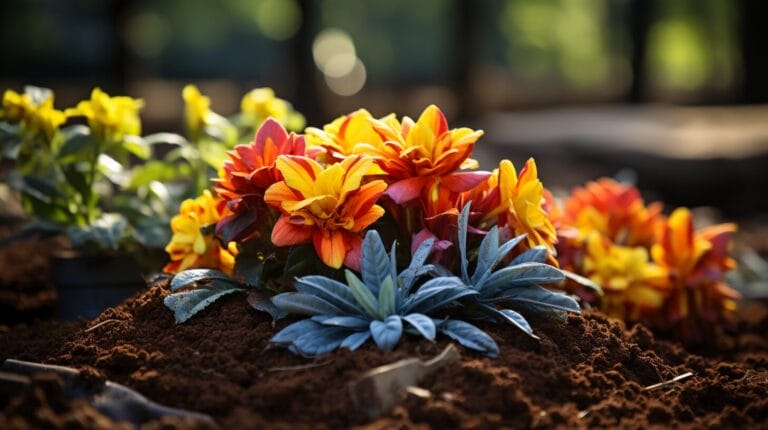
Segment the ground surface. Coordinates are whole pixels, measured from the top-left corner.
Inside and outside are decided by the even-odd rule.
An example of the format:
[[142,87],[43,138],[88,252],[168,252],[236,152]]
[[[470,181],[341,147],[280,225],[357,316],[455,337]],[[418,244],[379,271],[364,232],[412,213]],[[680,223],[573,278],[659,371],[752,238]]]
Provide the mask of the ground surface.
[[[11,357],[84,368],[135,389],[154,400],[172,406],[208,413],[224,428],[497,428],[607,427],[646,428],[657,426],[754,428],[768,426],[768,306],[755,301],[742,308],[738,336],[720,335],[714,346],[691,353],[676,344],[658,340],[643,326],[626,329],[622,324],[593,313],[569,317],[565,324],[531,317],[532,325],[542,339],[539,343],[508,327],[486,327],[501,347],[501,358],[491,360],[462,349],[461,364],[442,370],[420,384],[433,395],[428,399],[411,396],[385,416],[370,422],[362,411],[353,409],[346,386],[370,368],[412,356],[428,358],[438,353],[448,342],[443,337],[435,343],[406,339],[392,352],[380,352],[370,344],[355,353],[344,351],[311,360],[296,357],[283,350],[265,350],[269,337],[288,322],[273,325],[269,317],[250,308],[243,296],[231,294],[180,326],[161,302],[168,290],[164,285],[157,285],[117,308],[108,310],[93,321],[62,324],[53,322],[6,328],[0,335],[0,359]],[[93,428],[110,424],[87,404],[62,400],[60,386],[44,378],[21,395],[8,399],[0,409],[0,427],[42,427],[42,423],[54,422],[50,427]],[[688,372],[695,376],[651,391],[643,388]],[[190,426],[183,422],[152,423],[167,428]],[[315,368],[290,368],[314,362]]]

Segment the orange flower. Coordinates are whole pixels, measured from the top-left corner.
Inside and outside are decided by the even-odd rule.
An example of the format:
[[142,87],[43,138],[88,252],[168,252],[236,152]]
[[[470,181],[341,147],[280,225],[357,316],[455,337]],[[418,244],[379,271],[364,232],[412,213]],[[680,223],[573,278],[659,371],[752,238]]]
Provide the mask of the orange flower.
[[233,150],[228,152],[230,160],[225,161],[221,177],[213,180],[216,192],[227,202],[227,207],[233,214],[219,221],[216,231],[225,241],[242,240],[250,236],[263,221],[263,216],[268,209],[263,200],[265,191],[273,184],[283,179],[275,164],[278,156],[286,154],[291,155],[305,155],[306,147],[303,136],[292,133],[288,134],[283,126],[276,120],[268,118],[257,131],[253,142],[246,145],[239,145]]
[[443,187],[455,192],[464,192],[479,184],[488,177],[489,172],[460,172],[459,169],[473,169],[478,166],[477,162],[469,157],[476,141],[484,133],[466,128],[449,130],[445,117],[435,105],[429,105],[415,123],[406,116],[400,124],[393,114],[380,120],[369,119],[374,129],[381,137],[383,144],[376,141],[362,143],[355,146],[355,153],[364,153],[372,155],[382,169],[393,181],[385,193],[400,205],[418,198],[422,190],[433,190],[437,187]]
[[663,220],[661,215],[662,207],[661,203],[654,203],[646,207],[636,187],[619,183],[609,178],[603,178],[595,182],[589,182],[585,188],[578,188],[573,191],[571,197],[566,201],[562,221],[564,225],[575,228],[582,237],[592,231],[599,231],[613,242],[620,245],[633,246],[639,245],[649,247],[654,243],[656,231]]
[[211,195],[210,191],[205,190],[202,195],[194,199],[188,199],[181,203],[179,213],[171,220],[172,238],[165,249],[172,261],[167,264],[163,270],[169,273],[175,273],[192,268],[201,268],[218,269],[228,274],[232,273],[237,252],[237,247],[234,242],[230,242],[227,248],[223,248],[213,236],[202,232],[201,228],[217,223],[221,217],[222,205]]
[[364,177],[370,170],[374,159],[363,156],[352,156],[325,168],[308,157],[283,155],[278,158],[276,164],[284,179],[274,184],[266,191],[265,200],[267,204],[280,210],[282,214],[275,225],[272,234],[272,242],[277,246],[286,246],[312,242],[318,255],[325,264],[334,268],[340,268],[343,264],[359,271],[360,248],[363,230],[384,214],[384,208],[374,204],[388,186],[380,179],[363,184]]
[[723,322],[726,314],[736,308],[735,300],[741,296],[724,282],[725,273],[736,265],[728,255],[731,238],[736,229],[735,224],[723,224],[710,227],[698,232],[694,232],[692,216],[689,210],[679,207],[670,216],[668,221],[662,230],[659,242],[653,246],[651,252],[654,262],[668,271],[669,275],[668,281],[671,295],[664,312],[665,323],[672,326],[684,340],[701,341],[716,323]]

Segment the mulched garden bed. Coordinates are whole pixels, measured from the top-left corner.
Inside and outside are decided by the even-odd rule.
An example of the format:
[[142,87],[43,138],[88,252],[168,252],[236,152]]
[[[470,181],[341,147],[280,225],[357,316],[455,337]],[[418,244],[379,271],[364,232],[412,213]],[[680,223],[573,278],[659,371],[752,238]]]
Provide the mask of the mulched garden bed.
[[[462,349],[462,363],[438,371],[419,385],[431,392],[431,398],[409,397],[389,414],[372,421],[351,405],[347,385],[371,368],[409,357],[431,358],[449,343],[443,336],[434,344],[406,336],[393,352],[381,352],[370,343],[355,353],[344,350],[314,359],[298,358],[284,350],[266,350],[268,339],[289,321],[273,324],[269,316],[251,309],[242,295],[227,296],[182,325],[176,325],[171,312],[162,304],[168,285],[156,285],[116,308],[108,310],[92,321],[46,322],[0,329],[0,359],[13,358],[72,366],[126,385],[163,404],[210,414],[222,428],[500,428],[602,427],[645,428],[657,426],[748,428],[766,426],[768,417],[768,302],[749,302],[740,309],[737,335],[721,334],[710,348],[700,348],[693,354],[672,341],[659,340],[643,326],[628,327],[594,312],[571,316],[563,323],[531,316],[540,343],[507,326],[483,326],[500,346],[502,356],[492,360]],[[0,428],[108,428],[115,425],[82,401],[66,401],[57,378],[39,375],[28,389],[0,405]],[[196,424],[172,419],[150,423],[147,428],[190,428]],[[643,388],[688,372],[694,376],[653,390]]]

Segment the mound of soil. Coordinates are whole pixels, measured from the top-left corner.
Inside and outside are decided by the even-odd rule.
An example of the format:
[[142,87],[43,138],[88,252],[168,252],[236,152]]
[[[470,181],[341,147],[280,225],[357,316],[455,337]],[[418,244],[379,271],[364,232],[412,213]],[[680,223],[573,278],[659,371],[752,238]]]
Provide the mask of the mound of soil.
[[[714,346],[691,353],[675,343],[659,340],[643,326],[626,327],[595,312],[572,316],[563,323],[531,316],[531,322],[542,341],[536,341],[510,327],[484,326],[502,349],[499,359],[489,359],[463,349],[461,363],[439,371],[419,385],[431,393],[429,398],[410,396],[386,416],[370,421],[364,411],[355,410],[348,395],[348,384],[371,368],[409,357],[432,358],[449,343],[444,337],[433,343],[406,337],[393,352],[380,352],[370,343],[354,353],[344,350],[314,359],[296,357],[286,351],[266,349],[269,338],[290,321],[273,324],[269,316],[251,309],[242,295],[229,295],[180,326],[161,302],[168,292],[167,285],[155,285],[117,308],[109,309],[92,322],[80,321],[66,324],[44,323],[15,327],[0,334],[0,357],[44,362],[97,370],[107,378],[130,387],[156,401],[171,406],[210,414],[223,428],[497,428],[606,427],[639,428],[674,425],[691,428],[714,427],[759,427],[768,424],[768,341],[765,335],[768,324],[768,308],[765,303],[749,303],[736,336],[722,335]],[[46,402],[26,392],[4,404],[0,423],[13,421],[33,428]],[[70,403],[46,409],[59,416],[79,411],[95,423],[94,415],[82,412],[88,405]],[[669,380],[690,371],[694,376],[650,390],[645,387]],[[164,423],[165,428],[184,428],[190,423]]]

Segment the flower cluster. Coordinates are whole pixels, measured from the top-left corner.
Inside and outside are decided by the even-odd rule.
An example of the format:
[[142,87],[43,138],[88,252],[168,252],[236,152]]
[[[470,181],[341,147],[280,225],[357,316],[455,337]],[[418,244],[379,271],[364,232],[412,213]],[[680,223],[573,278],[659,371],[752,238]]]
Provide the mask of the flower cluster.
[[605,178],[576,189],[564,203],[562,212],[556,221],[560,237],[558,258],[562,267],[588,277],[603,288],[605,295],[601,298],[581,292],[583,296],[608,314],[631,322],[639,321],[661,330],[673,332],[682,339],[693,342],[702,341],[716,325],[726,322],[728,313],[734,309],[738,294],[724,282],[724,275],[736,265],[728,255],[731,238],[736,226],[732,224],[722,224],[695,231],[692,214],[688,209],[678,208],[665,218],[660,202],[646,205],[635,187]]
[[[227,206],[227,214],[216,224],[216,232],[223,242],[246,242],[256,237],[270,236],[275,247],[312,244],[319,259],[329,267],[337,269],[343,266],[359,270],[360,248],[366,229],[385,216],[400,227],[393,235],[414,250],[426,239],[435,239],[435,259],[449,264],[456,261],[457,251],[454,246],[458,213],[471,199],[476,201],[470,219],[470,227],[477,240],[493,226],[499,226],[506,238],[528,234],[519,251],[543,245],[550,250],[550,261],[554,262],[555,230],[544,208],[544,188],[537,176],[536,164],[531,158],[518,175],[511,161],[505,160],[493,172],[477,171],[478,163],[469,157],[482,132],[466,128],[450,129],[443,113],[433,105],[426,108],[416,121],[406,117],[399,119],[393,114],[378,119],[363,109],[338,118],[321,129],[308,128],[305,134],[289,133],[281,122],[270,117],[257,129],[253,142],[239,145],[229,152],[217,178],[213,180],[214,190]],[[187,88],[189,117],[204,124],[209,102],[192,89]],[[252,103],[264,94],[256,90],[244,98]]]

